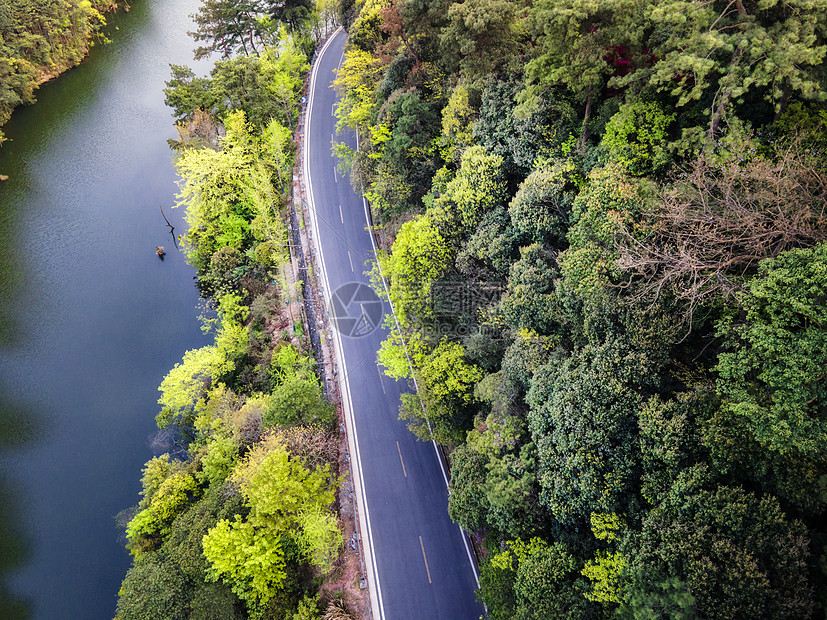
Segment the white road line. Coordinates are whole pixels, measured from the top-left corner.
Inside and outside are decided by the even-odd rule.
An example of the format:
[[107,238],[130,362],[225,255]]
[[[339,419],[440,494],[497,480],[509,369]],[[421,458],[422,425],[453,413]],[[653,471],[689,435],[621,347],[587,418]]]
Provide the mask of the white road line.
[[[353,474],[356,499],[361,517],[360,524],[362,542],[367,541],[367,553],[365,559],[367,566],[367,578],[372,587],[369,592],[373,617],[377,620],[385,620],[384,608],[376,562],[369,509],[367,503],[354,415],[347,379],[348,375],[340,335],[335,329],[333,333],[334,349],[337,353],[341,368],[338,380],[342,396],[342,402],[348,434],[349,451],[353,456],[354,470]],[[307,191],[308,209],[312,225],[317,233],[313,237],[319,257],[319,268],[326,291],[331,289],[326,271],[322,244],[316,240],[320,231],[314,201],[312,185],[309,173],[309,139],[315,88],[318,75],[318,61],[312,68],[311,73],[304,139],[303,170]],[[325,44],[319,54],[320,60],[336,36],[341,33],[341,27]]]
[[[461,526],[457,525],[459,530],[474,577],[478,588],[480,587],[479,576],[474,558],[469,545],[467,536]],[[448,477],[444,467],[443,461],[436,442],[432,440],[432,444],[434,448],[436,457],[441,469],[446,488],[450,490]],[[393,304],[390,298],[388,287],[380,266],[380,275],[391,310],[398,329],[401,335],[401,327],[398,321]],[[371,225],[371,220],[367,201],[363,194],[362,199],[367,226],[369,231],[372,230]],[[378,256],[378,251],[373,234],[369,234],[375,256]],[[412,362],[405,346],[405,354],[412,369]],[[418,394],[418,387],[415,376],[413,376],[414,387]],[[357,150],[358,148],[358,132],[357,134]]]
[[397,442],[396,440],[396,444],[401,464],[404,477],[407,478],[406,468],[405,467],[403,459],[401,453],[401,451],[398,440]]
[[339,204],[339,210],[341,223],[344,224],[343,214],[341,204]]
[[338,183],[337,167],[334,165],[333,169],[334,175],[334,179],[335,183]]
[[351,269],[354,274],[355,272],[355,271],[354,267],[350,250],[347,250],[350,266]]
[[381,370],[380,370],[378,364],[376,367],[379,375],[379,379],[380,385],[382,388],[383,393],[387,394],[384,384]]

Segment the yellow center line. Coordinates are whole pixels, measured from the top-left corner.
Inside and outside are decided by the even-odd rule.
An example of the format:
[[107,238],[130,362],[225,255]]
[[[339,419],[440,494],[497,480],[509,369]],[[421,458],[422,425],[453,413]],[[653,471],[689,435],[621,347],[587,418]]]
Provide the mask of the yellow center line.
[[422,538],[423,537],[419,536],[420,545],[422,550],[423,557],[425,564],[427,574],[429,583],[432,583],[431,577],[425,552],[423,543]]
[[404,476],[407,477],[406,470],[403,459],[402,458],[401,451],[398,440],[396,443],[399,455],[400,460],[402,467]]

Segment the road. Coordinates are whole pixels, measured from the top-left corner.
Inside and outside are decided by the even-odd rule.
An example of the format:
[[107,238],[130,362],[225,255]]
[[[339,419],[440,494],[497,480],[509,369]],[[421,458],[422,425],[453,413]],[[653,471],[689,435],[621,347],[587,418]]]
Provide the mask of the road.
[[418,441],[398,417],[400,395],[408,386],[382,375],[375,358],[386,333],[381,327],[371,330],[388,307],[368,292],[369,280],[365,272],[375,255],[372,235],[368,231],[366,204],[337,169],[331,145],[337,140],[355,148],[355,135],[335,134],[334,106],[337,98],[332,83],[342,58],[346,34],[339,30],[320,51],[311,74],[304,139],[303,166],[312,235],[316,245],[325,300],[340,299],[338,317],[352,316],[354,321],[341,320],[333,331],[344,410],[348,425],[353,479],[360,513],[374,620],[425,619],[463,620],[480,618],[484,610],[474,597],[478,577],[466,538],[448,516],[447,476],[434,444]]

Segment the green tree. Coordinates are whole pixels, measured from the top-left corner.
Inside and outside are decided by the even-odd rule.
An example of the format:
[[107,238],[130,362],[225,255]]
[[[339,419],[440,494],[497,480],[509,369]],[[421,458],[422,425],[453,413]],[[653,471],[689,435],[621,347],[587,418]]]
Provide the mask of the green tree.
[[421,319],[427,316],[430,310],[427,305],[427,301],[431,287],[449,267],[452,253],[444,238],[428,215],[416,217],[402,225],[394,242],[391,255],[381,262],[383,274],[390,284],[389,294],[396,313],[403,321],[408,322],[417,317]]
[[519,4],[508,0],[465,0],[451,3],[447,10],[447,23],[440,33],[440,45],[444,51],[446,64],[457,63],[461,74],[472,80],[494,73],[506,66],[509,58],[516,55],[515,47],[521,40],[516,15]]
[[577,193],[575,183],[577,177],[572,163],[559,161],[538,167],[523,181],[508,207],[513,224],[517,230],[528,238],[531,242],[547,244],[558,249],[566,249],[566,234],[573,201]]
[[579,571],[582,565],[563,543],[549,544],[537,537],[528,541],[516,540],[509,542],[506,550],[495,555],[481,566],[480,582],[481,586],[480,596],[489,608],[492,618],[499,619],[539,620],[546,618],[559,618],[569,620],[600,617],[596,607],[584,597],[587,586]]
[[709,136],[714,137],[733,104],[744,102],[746,96],[755,92],[779,108],[793,92],[807,99],[824,100],[827,93],[820,71],[825,55],[824,32],[827,25],[827,3],[794,1],[782,4],[773,0],[752,5],[739,0],[729,3],[710,3],[700,6],[684,0],[650,4],[647,17],[657,35],[651,51],[658,59],[646,69],[628,74],[618,85],[646,81],[655,88],[676,97],[678,106],[702,99],[710,103]]
[[460,83],[454,88],[446,105],[442,110],[442,119],[441,148],[442,156],[445,161],[459,163],[463,152],[474,143],[473,132],[473,125],[476,115],[475,111],[470,104],[469,91],[464,83]]
[[451,453],[451,481],[448,508],[451,519],[468,532],[478,532],[484,530],[487,524],[487,516],[490,507],[484,487],[486,479],[486,466],[489,460],[487,456],[469,448],[467,444],[462,444]]
[[336,482],[330,475],[329,466],[308,470],[303,459],[291,457],[283,443],[273,445],[262,445],[253,449],[233,476],[250,510],[246,519],[236,516],[234,521],[222,520],[206,534],[203,540],[204,554],[209,563],[208,576],[213,581],[223,579],[254,612],[262,611],[279,590],[286,578],[286,545],[290,540],[298,544],[306,558],[324,570],[332,569],[331,560],[342,545],[341,535],[332,536],[336,521],[327,507],[334,502]]
[[645,517],[639,536],[631,539],[624,553],[633,572],[651,571],[663,566],[666,574],[655,580],[638,578],[634,587],[655,588],[655,592],[631,592],[630,596],[646,595],[657,601],[663,584],[672,579],[679,579],[695,599],[695,611],[700,617],[712,615],[723,620],[747,617],[809,618],[813,608],[813,591],[807,580],[808,542],[804,525],[787,517],[772,496],[759,497],[740,488],[713,485],[709,490],[703,487],[704,474],[699,468],[678,477],[666,498]]
[[151,554],[138,561],[129,569],[120,588],[116,616],[120,620],[153,620],[183,618],[188,610],[188,606],[191,584],[175,565],[156,554]]
[[505,184],[502,174],[502,157],[487,154],[483,146],[472,146],[463,153],[460,168],[455,177],[447,183],[444,193],[435,200],[433,207],[429,209],[428,214],[448,240],[455,243],[460,239],[467,238],[477,227],[485,215],[497,206],[503,203],[505,198]]
[[555,320],[559,314],[557,299],[555,292],[555,282],[560,276],[552,254],[536,243],[520,249],[520,259],[511,265],[507,292],[503,297],[501,304],[504,320],[514,330],[527,329],[543,334],[552,333],[555,328]]
[[568,236],[570,247],[559,256],[558,260],[566,288],[582,299],[593,300],[602,295],[609,284],[616,282],[623,274],[617,262],[620,257],[620,249],[616,240],[621,233],[633,227],[634,222],[640,218],[647,203],[648,185],[630,178],[618,165],[610,165],[605,168],[595,169],[590,173],[587,185],[582,189],[573,203]]
[[325,399],[318,380],[315,376],[307,377],[297,373],[292,373],[284,379],[273,391],[268,408],[263,417],[264,426],[304,424],[309,425],[331,426],[335,421],[335,412],[333,406]]
[[474,385],[483,377],[483,370],[465,360],[463,345],[443,339],[433,350],[417,359],[414,375],[417,379],[418,394],[403,395],[400,411],[400,419],[408,420],[408,426],[421,440],[433,439],[442,444],[455,444],[460,442],[471,423]]
[[827,439],[827,393],[823,379],[827,356],[827,311],[823,300],[827,297],[827,242],[813,248],[791,250],[760,264],[757,276],[747,284],[747,294],[742,298],[747,309],[743,324],[723,323],[718,332],[727,337],[728,350],[720,355],[716,369],[719,375],[718,390],[725,400],[723,405],[735,415],[742,417],[757,440],[769,449],[782,454],[795,454],[823,460],[823,448]]
[[527,399],[530,405],[529,424],[538,453],[538,473],[542,501],[557,519],[585,518],[594,512],[624,512],[623,507],[633,500],[640,473],[640,451],[636,417],[644,401],[644,396],[656,379],[659,363],[647,352],[637,351],[621,341],[610,341],[600,346],[586,346],[561,363],[545,366],[535,373]]
[[195,479],[192,475],[182,471],[171,475],[163,481],[142,510],[137,513],[129,523],[126,530],[129,548],[132,553],[137,554],[157,546],[159,541],[169,533],[172,521],[186,508],[193,497],[198,494],[198,487]]
[[525,67],[526,87],[519,96],[524,108],[529,111],[537,106],[539,97],[553,86],[562,83],[585,108],[580,143],[585,143],[593,103],[600,95],[604,87],[616,71],[615,65],[607,60],[615,49],[637,50],[643,42],[647,23],[644,17],[647,4],[624,0],[597,1],[593,0],[574,0],[563,2],[555,0],[539,0],[530,7],[529,14],[537,43],[534,56]]
[[608,152],[609,158],[621,164],[633,175],[642,175],[661,172],[669,162],[670,158],[667,148],[668,129],[675,119],[675,114],[666,114],[658,103],[637,101],[630,104],[624,104],[616,114],[611,117],[606,125],[601,145]]

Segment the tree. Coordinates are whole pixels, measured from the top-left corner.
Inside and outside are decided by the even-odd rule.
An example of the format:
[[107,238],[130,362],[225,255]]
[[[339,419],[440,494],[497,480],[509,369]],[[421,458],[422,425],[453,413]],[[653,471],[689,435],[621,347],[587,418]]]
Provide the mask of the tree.
[[619,252],[616,239],[625,230],[633,227],[633,223],[639,218],[646,203],[647,184],[631,179],[618,165],[610,165],[605,168],[595,169],[590,173],[587,185],[582,189],[573,203],[568,234],[569,248],[560,254],[558,261],[564,280],[565,286],[580,298],[590,300],[600,297],[609,286],[621,278],[622,272],[617,263]]
[[707,153],[693,162],[685,173],[660,191],[659,200],[646,208],[644,223],[633,233],[628,229],[618,231],[619,267],[637,275],[641,281],[636,285],[637,297],[651,301],[663,291],[675,296],[684,303],[687,318],[703,301],[737,293],[744,276],[754,274],[760,260],[774,257],[789,248],[813,245],[827,238],[827,221],[823,213],[823,194],[827,187],[817,162],[795,141],[777,144],[777,157],[769,157],[753,153],[754,144],[742,132],[733,132],[732,139],[721,143],[721,156]]
[[257,234],[268,231],[271,238],[280,239],[284,229],[275,215],[282,205],[283,190],[286,177],[284,167],[292,165],[292,153],[289,148],[289,131],[273,120],[260,135],[256,136],[243,111],[230,113],[225,119],[226,135],[220,144],[222,150],[200,149],[187,149],[176,162],[176,167],[183,180],[176,206],[186,206],[185,218],[189,226],[185,237],[188,262],[197,268],[200,276],[206,272],[215,253],[227,247],[243,252],[251,246]]
[[588,124],[593,103],[601,94],[605,85],[619,69],[612,60],[619,55],[634,54],[643,44],[646,22],[643,18],[646,4],[625,0],[598,1],[594,0],[540,0],[532,5],[529,14],[537,43],[535,55],[526,66],[526,85],[520,96],[524,110],[536,108],[538,98],[552,87],[562,83],[573,95],[577,102],[585,105],[580,142],[584,146],[588,135]]
[[507,277],[509,268],[517,252],[519,237],[503,204],[498,204],[484,214],[476,229],[462,246],[456,256],[455,263],[458,271],[479,283],[480,301],[490,303],[494,300],[486,293],[485,288],[496,286]]
[[[697,468],[678,477],[666,498],[645,517],[639,537],[632,537],[624,553],[633,572],[650,571],[662,566],[666,574],[655,580],[638,579],[634,587],[659,588],[664,579],[679,579],[695,599],[695,611],[700,616],[712,615],[723,620],[747,617],[809,618],[813,607],[813,591],[807,580],[808,543],[804,524],[786,517],[773,496],[758,497],[743,489],[714,485],[706,490],[702,471]],[[629,596],[649,595],[647,590]]]
[[146,503],[144,508],[137,513],[129,523],[126,530],[129,550],[134,554],[138,554],[156,546],[160,540],[169,533],[171,523],[188,505],[192,497],[198,494],[197,482],[192,475],[182,471],[171,475],[164,480]]
[[209,563],[208,576],[211,581],[224,580],[240,598],[247,602],[253,612],[262,611],[279,590],[286,578],[286,544],[291,541],[298,545],[306,559],[325,571],[331,568],[331,561],[343,543],[341,535],[336,536],[337,529],[335,517],[327,507],[333,503],[337,484],[330,474],[328,465],[309,470],[303,459],[292,457],[282,443],[276,439],[252,449],[233,475],[233,481],[237,483],[250,511],[245,520],[237,515],[234,521],[222,520],[203,537],[204,554]]
[[428,214],[416,217],[402,225],[394,242],[391,256],[382,261],[382,271],[390,286],[389,294],[396,313],[405,323],[417,317],[421,320],[428,314],[427,300],[431,286],[448,268],[452,253],[443,236],[434,224]]
[[459,163],[463,152],[474,143],[473,132],[473,124],[476,114],[469,101],[469,91],[464,83],[459,83],[453,90],[447,103],[442,110],[441,152],[444,160],[450,162]]
[[656,505],[669,490],[673,482],[682,471],[705,459],[702,443],[701,424],[715,406],[714,395],[699,391],[680,393],[673,399],[665,399],[657,395],[651,398],[640,410],[638,419],[641,447],[642,473],[642,495],[652,505]]
[[671,160],[666,147],[669,127],[675,120],[675,114],[666,114],[657,102],[636,101],[622,106],[618,112],[611,117],[606,125],[601,145],[607,151],[610,158],[624,166],[633,175],[642,175],[661,172]]
[[508,548],[481,566],[480,583],[480,596],[489,608],[493,619],[539,620],[546,618],[558,618],[569,620],[598,617],[597,608],[584,597],[586,582],[578,573],[582,565],[563,543],[549,544],[537,537],[527,541],[519,540],[508,541]]
[[471,406],[474,401],[473,387],[484,376],[480,368],[466,361],[462,345],[443,339],[432,351],[419,357],[413,372],[418,381],[418,395],[403,395],[399,418],[408,420],[408,426],[421,440],[433,440],[448,445],[460,442],[471,421]]
[[556,89],[537,97],[530,109],[524,109],[517,105],[517,94],[521,84],[514,78],[506,82],[493,76],[486,81],[482,91],[478,122],[474,124],[473,134],[479,144],[485,147],[493,154],[503,156],[505,175],[519,183],[544,158],[561,156],[563,143],[568,142],[572,132],[578,128],[577,114],[570,101],[570,96],[562,89]]
[[555,280],[559,279],[559,271],[553,256],[538,243],[520,249],[520,259],[511,265],[507,292],[503,297],[501,304],[504,320],[514,330],[527,329],[542,334],[552,333],[555,329],[555,320],[559,314],[557,299],[555,292]]
[[827,4],[822,0],[813,3],[796,0],[782,4],[774,0],[753,5],[738,0],[700,5],[684,0],[676,0],[665,3],[651,3],[647,16],[658,36],[652,40],[652,52],[657,59],[645,70],[630,73],[617,84],[627,84],[646,80],[652,86],[677,98],[677,105],[682,106],[693,100],[711,100],[708,137],[715,137],[732,104],[741,103],[748,94],[756,91],[779,110],[793,92],[805,98],[824,100],[827,93],[818,69],[825,57],[824,30],[827,25]]
[[515,585],[515,592],[517,601],[515,617],[520,620],[538,620],[542,618],[559,618],[567,620],[577,620],[591,615],[595,612],[594,608],[584,596],[586,585],[578,573],[579,563],[566,546],[560,543],[537,544],[520,560]]
[[263,0],[264,9],[275,23],[284,24],[290,32],[295,32],[299,30],[303,23],[309,19],[313,10],[313,0]]
[[175,565],[154,553],[144,558],[129,569],[120,588],[116,616],[121,620],[152,620],[182,618],[188,610],[188,606],[191,584]]
[[543,366],[534,375],[527,399],[531,409],[528,418],[532,436],[538,451],[538,477],[541,489],[541,500],[558,520],[586,518],[593,512],[624,512],[624,507],[633,500],[639,478],[640,450],[637,429],[637,414],[660,366],[650,353],[635,350],[622,341],[609,341],[599,346],[586,346],[561,363]]
[[259,52],[253,39],[257,37],[262,44],[260,24],[258,17],[258,8],[254,0],[205,0],[192,17],[197,27],[195,31],[187,33],[197,42],[204,41],[206,45],[197,47],[194,58],[199,59],[210,55],[215,52],[221,52],[224,58],[230,58],[231,54],[237,51],[243,51],[245,56]]
[[448,508],[451,519],[468,532],[478,532],[484,530],[487,525],[487,516],[490,506],[483,487],[486,479],[485,465],[489,462],[487,457],[463,444],[453,451],[451,455],[451,481]]
[[566,234],[573,201],[577,193],[576,185],[577,178],[573,164],[563,161],[557,161],[548,163],[534,170],[522,183],[510,203],[508,209],[514,227],[533,243],[544,243],[558,249],[566,249]]
[[718,390],[724,398],[724,407],[744,421],[758,442],[774,452],[823,460],[827,431],[827,393],[824,382],[824,369],[827,364],[827,312],[824,301],[827,296],[827,242],[813,248],[791,250],[759,264],[757,276],[747,283],[748,294],[743,298],[746,314],[743,324],[723,323],[718,332],[728,338],[728,350],[720,355],[716,369],[719,375]]
[[466,0],[451,3],[447,11],[448,22],[440,34],[440,46],[443,51],[445,63],[458,62],[461,74],[473,81],[504,68],[511,56],[516,56],[515,49],[520,40],[516,21],[517,3],[507,0]]
[[277,425],[293,425],[297,424],[316,425],[327,427],[332,426],[335,421],[335,411],[332,405],[328,403],[323,394],[318,380],[315,376],[311,378],[306,377],[298,373],[293,373],[284,379],[272,393],[268,408],[263,417],[263,422],[266,427]]
[[165,377],[158,390],[163,393],[158,402],[162,405],[162,410],[155,419],[160,428],[166,428],[177,418],[193,408],[198,400],[201,399],[214,375],[214,365],[216,348],[213,344],[198,349],[189,351],[184,355],[182,362],[177,364]]
[[454,243],[469,236],[476,228],[485,215],[497,206],[503,203],[505,198],[505,184],[501,170],[503,162],[502,157],[487,154],[483,146],[474,146],[467,149],[463,154],[460,168],[455,177],[447,183],[444,193],[436,199],[428,212],[428,216],[434,221],[449,241]]

